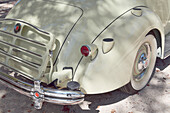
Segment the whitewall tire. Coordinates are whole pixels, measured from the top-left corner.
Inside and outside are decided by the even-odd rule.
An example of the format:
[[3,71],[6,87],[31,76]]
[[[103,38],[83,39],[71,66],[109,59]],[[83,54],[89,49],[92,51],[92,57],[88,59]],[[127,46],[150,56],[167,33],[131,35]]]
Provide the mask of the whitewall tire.
[[132,72],[131,79],[129,83],[121,88],[122,91],[127,93],[132,94],[136,93],[141,90],[149,83],[155,72],[155,65],[157,54],[157,43],[155,37],[152,35],[150,34],[146,36],[140,44],[140,46],[136,54],[136,58],[135,58],[133,67]]

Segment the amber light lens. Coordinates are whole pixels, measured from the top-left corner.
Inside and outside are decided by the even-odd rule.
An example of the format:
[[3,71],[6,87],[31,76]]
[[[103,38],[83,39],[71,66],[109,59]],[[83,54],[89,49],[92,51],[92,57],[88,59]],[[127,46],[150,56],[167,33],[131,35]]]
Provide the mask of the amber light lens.
[[82,46],[81,48],[81,52],[83,56],[87,57],[88,56],[90,52],[90,48],[86,46]]

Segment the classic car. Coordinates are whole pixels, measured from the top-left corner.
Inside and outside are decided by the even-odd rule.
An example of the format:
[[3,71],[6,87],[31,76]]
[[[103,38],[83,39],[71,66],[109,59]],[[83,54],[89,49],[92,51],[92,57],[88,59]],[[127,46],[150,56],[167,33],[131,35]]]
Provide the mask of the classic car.
[[35,103],[35,109],[41,109],[43,102],[47,102],[64,105],[75,105],[83,102],[86,94],[99,94],[109,92],[118,89],[130,94],[134,94],[143,89],[149,82],[153,76],[155,71],[155,63],[157,57],[163,59],[167,57],[170,53],[170,46],[168,42],[170,43],[170,0],[19,0],[5,18],[0,20],[0,82],[27,96],[31,97]]

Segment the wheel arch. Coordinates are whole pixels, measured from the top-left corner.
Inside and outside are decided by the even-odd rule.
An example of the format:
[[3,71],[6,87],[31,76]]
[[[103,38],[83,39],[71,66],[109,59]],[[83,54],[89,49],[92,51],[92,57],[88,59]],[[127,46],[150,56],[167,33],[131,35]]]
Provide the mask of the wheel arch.
[[[138,45],[141,41],[148,33],[152,33],[153,32],[156,36],[156,40],[160,43],[158,44],[162,47],[162,51],[164,51],[164,29],[162,23],[160,19],[153,11],[148,8],[144,7],[141,7],[143,14],[140,18],[136,16],[131,14],[131,10],[118,19],[109,25],[98,37],[94,42],[93,44],[97,45],[99,51],[98,52],[98,56],[93,61],[89,61],[88,58],[82,58],[78,66],[77,65],[77,70],[74,76],[74,81],[78,81],[82,87],[83,91],[84,92],[88,94],[93,94],[109,92],[109,91],[117,89],[127,84],[130,80],[131,72],[129,71],[133,65],[132,61],[136,58],[135,57],[137,51]],[[103,54],[102,49],[102,40],[107,37],[114,38],[115,42],[115,44],[113,48],[109,53],[105,54]],[[165,53],[162,53],[161,58],[163,58],[164,54]],[[110,62],[112,58],[113,62]],[[109,68],[112,67],[113,69]],[[115,74],[112,76],[110,75]]]
[[156,28],[151,30],[150,30],[148,34],[147,35],[151,34],[155,36],[157,43],[158,49],[160,46],[161,49],[161,55],[159,55],[160,53],[158,53],[158,56],[156,56],[163,59],[164,57],[164,47],[165,41],[163,37],[164,33],[163,35],[160,30]]

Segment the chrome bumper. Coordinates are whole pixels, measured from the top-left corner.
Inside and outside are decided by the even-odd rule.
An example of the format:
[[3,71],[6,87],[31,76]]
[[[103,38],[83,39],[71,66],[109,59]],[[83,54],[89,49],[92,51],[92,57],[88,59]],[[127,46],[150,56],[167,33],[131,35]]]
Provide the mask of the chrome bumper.
[[81,103],[84,101],[84,95],[83,93],[79,91],[61,90],[49,88],[46,88],[40,85],[40,81],[34,81],[34,83],[33,84],[25,82],[16,78],[11,75],[11,73],[17,73],[19,72],[15,72],[9,67],[7,67],[0,65],[0,82],[17,91],[20,93],[32,98],[35,104],[34,105],[35,108],[37,109],[41,109],[43,102],[47,102],[56,104],[65,105],[73,105]]

